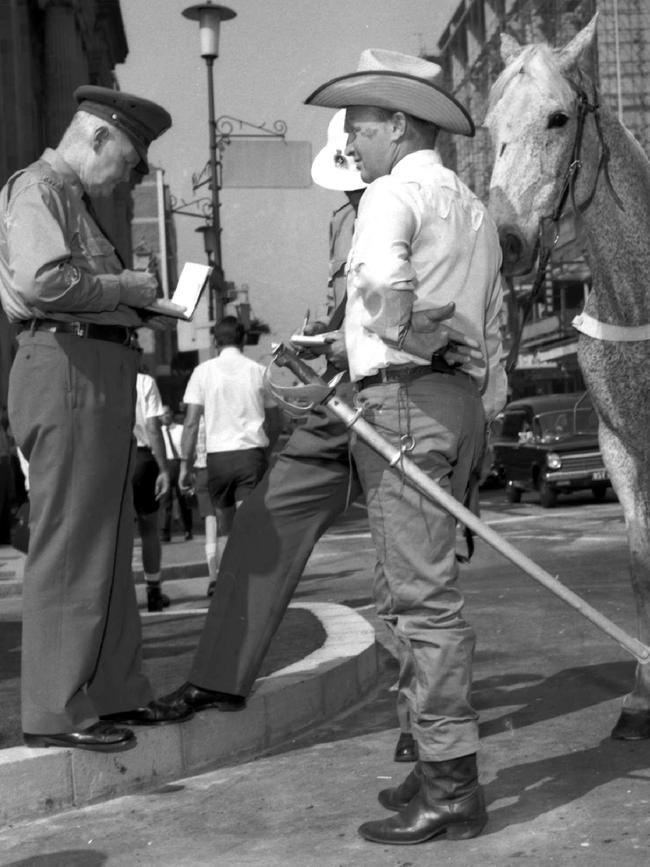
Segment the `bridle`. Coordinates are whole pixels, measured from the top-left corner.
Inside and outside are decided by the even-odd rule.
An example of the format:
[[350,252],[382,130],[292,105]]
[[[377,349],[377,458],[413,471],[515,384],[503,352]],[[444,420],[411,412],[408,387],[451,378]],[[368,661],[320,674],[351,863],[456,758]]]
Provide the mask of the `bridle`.
[[[538,240],[538,262],[536,274],[530,294],[524,307],[520,327],[508,354],[505,366],[506,374],[510,373],[516,365],[523,329],[538,298],[545,281],[548,265],[553,251],[559,239],[559,224],[568,200],[574,215],[584,213],[593,201],[599,178],[602,173],[614,202],[620,210],[624,210],[624,205],[613,187],[609,171],[610,150],[603,136],[597,90],[594,94],[594,102],[590,102],[586,90],[572,80],[566,79],[577,95],[576,130],[570,160],[565,172],[557,203],[550,216],[541,217]],[[586,119],[589,114],[593,114],[599,143],[600,156],[592,189],[586,200],[578,205],[575,198],[576,179],[582,166],[581,153]]]

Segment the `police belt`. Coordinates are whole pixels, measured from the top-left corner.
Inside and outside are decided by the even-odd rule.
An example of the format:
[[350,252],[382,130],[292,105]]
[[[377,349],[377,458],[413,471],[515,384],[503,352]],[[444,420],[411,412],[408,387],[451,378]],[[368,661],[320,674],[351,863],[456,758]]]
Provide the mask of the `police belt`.
[[434,355],[429,365],[392,365],[382,369],[376,373],[357,380],[354,384],[357,390],[362,390],[371,386],[394,383],[408,383],[416,379],[434,372],[446,374],[453,374],[457,372],[456,368],[444,361],[442,357]]
[[32,334],[36,331],[46,331],[50,333],[62,333],[71,334],[80,338],[106,341],[122,345],[134,349],[135,329],[125,326],[114,324],[104,324],[76,321],[59,321],[48,319],[34,319],[30,321],[24,321],[17,324],[18,334],[29,330]]

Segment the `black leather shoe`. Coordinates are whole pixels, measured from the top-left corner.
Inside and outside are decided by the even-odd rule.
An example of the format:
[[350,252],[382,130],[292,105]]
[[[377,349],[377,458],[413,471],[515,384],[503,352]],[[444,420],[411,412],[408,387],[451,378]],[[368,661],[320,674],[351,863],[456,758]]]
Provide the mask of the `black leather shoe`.
[[193,710],[187,705],[183,707],[179,705],[173,706],[162,701],[152,700],[147,706],[117,713],[101,715],[99,719],[129,725],[154,726],[185,722],[194,716]]
[[193,540],[193,532],[191,531],[186,531],[184,535],[184,537],[185,541],[189,541]]
[[187,682],[175,691],[161,699],[162,702],[174,708],[189,708],[194,711],[198,711],[211,708],[215,708],[223,712],[243,710],[247,702],[244,697],[211,690],[207,690]]
[[638,740],[650,738],[650,711],[646,710],[622,710],[619,718],[611,733],[611,738],[621,740]]
[[418,747],[411,733],[405,732],[401,732],[395,748],[394,757],[394,762],[415,762],[418,758]]
[[404,845],[421,843],[443,834],[450,840],[468,839],[477,836],[483,829],[487,821],[487,817],[482,790],[478,788],[463,799],[435,804],[427,804],[421,790],[416,794],[405,810],[385,820],[368,822],[361,825],[358,830],[362,837],[369,841],[384,844]]
[[171,533],[164,530],[161,534],[161,541],[166,543],[171,542]]
[[159,612],[170,606],[170,598],[162,592],[159,584],[151,583],[147,585],[147,608],[149,612]]
[[84,749],[105,752],[125,751],[135,747],[137,742],[134,734],[130,729],[116,727],[107,722],[100,721],[83,730],[71,732],[54,734],[37,734],[23,733],[24,742],[26,746],[33,748],[55,747]]
[[379,792],[378,797],[379,803],[387,809],[399,812],[403,812],[408,806],[410,802],[420,789],[421,782],[416,766],[409,774],[401,784],[395,787],[384,789]]

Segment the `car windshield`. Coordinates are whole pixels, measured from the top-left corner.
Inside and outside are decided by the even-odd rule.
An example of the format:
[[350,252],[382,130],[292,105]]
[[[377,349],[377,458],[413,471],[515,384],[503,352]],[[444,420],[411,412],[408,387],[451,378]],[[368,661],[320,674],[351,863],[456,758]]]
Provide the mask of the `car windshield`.
[[539,425],[542,440],[547,442],[582,434],[588,434],[593,435],[597,434],[597,418],[593,408],[583,406],[575,409],[557,410],[550,412],[540,413],[536,419]]

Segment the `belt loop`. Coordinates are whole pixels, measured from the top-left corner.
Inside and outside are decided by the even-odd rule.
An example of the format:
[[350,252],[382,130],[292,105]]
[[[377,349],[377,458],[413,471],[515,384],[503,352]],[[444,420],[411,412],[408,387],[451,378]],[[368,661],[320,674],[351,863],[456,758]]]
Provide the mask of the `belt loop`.
[[38,324],[38,319],[34,318],[31,320],[30,327],[30,337],[33,337],[37,328]]

